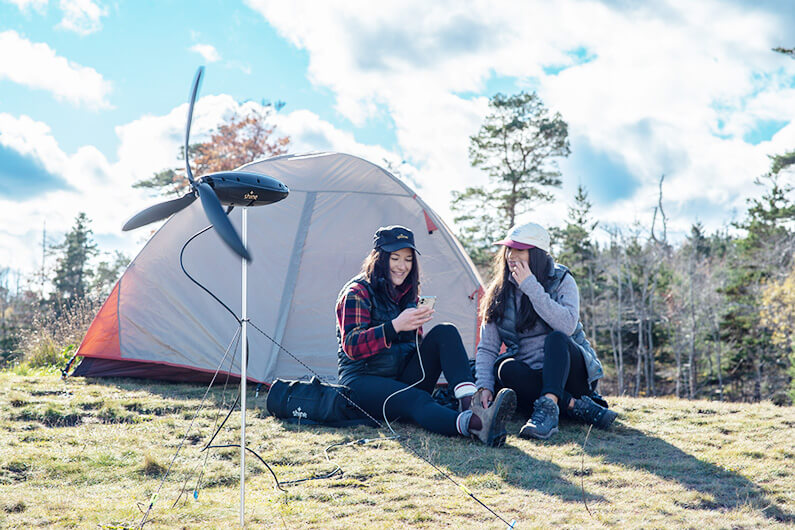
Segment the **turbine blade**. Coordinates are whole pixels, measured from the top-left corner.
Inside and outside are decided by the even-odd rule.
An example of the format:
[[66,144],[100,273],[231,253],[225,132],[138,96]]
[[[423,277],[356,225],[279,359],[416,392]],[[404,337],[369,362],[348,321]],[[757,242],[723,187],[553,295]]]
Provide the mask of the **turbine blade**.
[[205,68],[201,65],[197,70],[193,82],[191,91],[189,108],[185,136],[185,152],[186,170],[189,181],[193,186],[194,182],[193,175],[190,167],[189,146],[189,139],[192,121],[192,117],[195,103],[201,82],[202,76]]
[[179,198],[157,204],[146,208],[129,219],[122,228],[123,231],[128,231],[168,217],[186,207],[196,200],[196,195],[192,192]]
[[205,182],[199,182],[197,188],[205,213],[219,235],[231,249],[247,261],[251,261],[251,257],[224,211],[222,206],[217,196],[212,188]]

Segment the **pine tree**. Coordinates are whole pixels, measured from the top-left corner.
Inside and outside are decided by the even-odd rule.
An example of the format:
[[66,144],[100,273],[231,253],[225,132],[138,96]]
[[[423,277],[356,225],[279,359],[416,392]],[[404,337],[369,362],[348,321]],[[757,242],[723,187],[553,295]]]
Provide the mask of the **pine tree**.
[[596,256],[597,249],[591,238],[594,231],[598,225],[598,221],[593,220],[591,214],[592,205],[588,198],[588,193],[584,186],[579,185],[575,197],[575,205],[569,208],[567,222],[564,229],[555,231],[554,237],[559,243],[560,252],[555,260],[568,267],[577,282],[580,293],[580,305],[583,325],[591,341],[596,341],[596,326],[595,309],[597,294],[597,284],[601,272],[597,270]]
[[791,185],[779,183],[779,173],[791,164],[777,165],[778,158],[774,156],[773,171],[755,182],[760,185],[767,183],[769,187],[762,197],[749,200],[750,205],[745,220],[735,225],[745,231],[745,236],[736,241],[726,286],[722,290],[729,302],[729,307],[721,323],[723,338],[731,342],[733,346],[729,369],[735,376],[753,380],[751,397],[755,402],[773,393],[778,386],[778,381],[786,372],[789,361],[781,351],[772,346],[772,330],[761,322],[761,298],[764,285],[781,278],[787,274],[793,258],[793,232],[788,226],[795,218],[795,204],[789,196],[793,189]]
[[72,229],[67,233],[63,242],[55,248],[62,253],[58,259],[53,280],[54,289],[53,298],[58,302],[68,307],[86,296],[93,273],[88,264],[89,259],[97,253],[97,247],[92,238],[93,233],[89,226],[90,221],[84,212],[80,212],[76,218]]
[[569,156],[568,126],[558,113],[552,114],[535,93],[522,92],[511,97],[497,93],[489,102],[490,111],[478,133],[470,138],[469,156],[471,165],[489,173],[489,187],[470,187],[462,192],[454,191],[451,208],[457,215],[453,221],[460,227],[460,240],[475,262],[482,265],[493,253],[491,245],[495,239],[516,223],[518,216],[532,210],[538,203],[553,200],[548,188],[561,187],[561,176],[556,163],[556,158]]

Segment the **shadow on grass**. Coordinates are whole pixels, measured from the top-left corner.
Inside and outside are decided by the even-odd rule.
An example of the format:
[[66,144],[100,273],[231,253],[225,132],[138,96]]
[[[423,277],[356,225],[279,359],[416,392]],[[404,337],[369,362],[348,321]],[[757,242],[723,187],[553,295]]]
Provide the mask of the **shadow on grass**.
[[[201,400],[207,391],[205,406],[217,406],[224,403],[229,406],[233,403],[238,393],[238,381],[228,381],[225,376],[220,376],[208,393],[207,384],[187,382],[175,382],[135,378],[93,377],[81,378],[87,384],[107,387],[130,392],[145,392],[164,399],[183,400]],[[195,410],[197,405],[171,406],[164,404],[161,410],[133,410],[137,412],[145,412],[160,415],[164,413],[176,413]],[[262,384],[260,398],[256,403],[264,402],[263,396],[267,395],[267,388]],[[256,390],[258,385],[249,382],[247,396]]]
[[[523,489],[539,491],[548,495],[557,497],[563,501],[579,503],[583,501],[583,491],[580,484],[571,482],[563,476],[561,467],[555,463],[534,458],[510,443],[500,448],[487,447],[473,440],[446,437],[429,433],[413,425],[401,424],[403,434],[408,434],[408,439],[401,442],[408,453],[413,453],[412,449],[435,465],[448,470],[459,483],[461,477],[472,479],[481,487],[499,489],[500,485],[504,482]],[[585,499],[589,502],[598,502],[605,501],[604,497],[586,492]],[[493,481],[489,478],[496,475],[499,479]],[[405,448],[408,443],[412,448]]]
[[[704,510],[716,510],[733,509],[746,506],[759,511],[774,522],[795,523],[795,514],[771,500],[759,485],[737,473],[702,460],[657,437],[651,436],[639,430],[617,422],[611,431],[592,431],[586,450],[589,455],[601,455],[606,462],[645,471],[668,481],[678,482],[684,487],[711,497],[695,503],[676,502],[685,509]],[[535,490],[557,497],[566,502],[582,502],[583,494],[580,484],[572,482],[563,476],[562,468],[555,463],[534,458],[526,452],[510,445],[498,449],[488,448],[471,441],[434,435],[415,426],[402,424],[401,431],[409,436],[412,448],[438,466],[448,469],[456,477],[484,476],[483,486],[489,486],[487,475],[496,474],[502,481],[527,490]],[[86,382],[127,390],[143,390],[170,399],[201,399],[206,389],[204,385],[168,383],[135,379],[118,379],[88,378]],[[563,421],[560,434],[547,443],[555,445],[582,444],[587,429],[580,424]],[[371,437],[376,430],[364,427],[353,429],[338,429],[340,433]],[[217,405],[222,401],[222,385],[214,387],[210,393],[208,406]],[[236,394],[236,385],[230,385],[227,391],[233,393],[224,400],[230,405]],[[585,492],[588,502],[606,501],[603,497]],[[508,432],[517,432],[518,426],[512,424]],[[262,394],[258,402],[265,403]]]
[[[783,523],[795,523],[795,515],[773,502],[759,485],[737,473],[702,460],[657,437],[651,436],[639,430],[617,422],[610,431],[592,431],[585,450],[590,456],[601,455],[606,462],[645,471],[668,481],[674,481],[686,488],[709,496],[712,500],[704,499],[696,503],[675,502],[684,508],[702,510],[732,509],[747,506],[759,511],[770,519]],[[573,436],[583,438],[587,429],[580,424],[563,422],[561,433],[568,431],[568,439],[563,438],[553,441],[556,445],[570,442]]]
[[[553,462],[536,459],[519,449],[510,445],[498,449],[486,447],[474,441],[434,435],[416,426],[402,422],[400,432],[409,436],[408,442],[412,448],[438,466],[449,470],[457,481],[461,477],[484,476],[484,487],[490,486],[487,476],[495,474],[502,480],[493,484],[496,489],[502,481],[524,489],[533,489],[559,498],[566,502],[583,502],[583,492],[580,484],[571,482],[563,476],[561,467]],[[130,391],[144,391],[169,399],[177,400],[188,399],[201,399],[207,386],[185,383],[180,384],[138,379],[110,378],[87,378],[85,382]],[[360,427],[354,430],[312,426],[321,429],[330,429],[346,435],[372,437],[377,430],[366,427]],[[217,405],[221,401],[222,385],[215,385],[210,393],[208,406]],[[226,403],[231,404],[236,394],[236,385],[229,385]],[[603,497],[585,492],[585,497],[588,502],[606,501]],[[300,428],[288,422],[282,422],[284,429],[291,430]],[[258,403],[264,404],[264,388]],[[404,448],[410,454],[412,449]],[[513,428],[510,432],[514,432],[519,428]]]

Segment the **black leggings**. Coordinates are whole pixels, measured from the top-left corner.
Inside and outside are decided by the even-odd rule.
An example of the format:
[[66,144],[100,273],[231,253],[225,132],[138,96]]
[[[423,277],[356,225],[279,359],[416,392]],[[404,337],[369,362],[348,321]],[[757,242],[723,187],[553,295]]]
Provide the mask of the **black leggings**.
[[[387,403],[386,411],[389,421],[399,418],[412,421],[433,432],[448,435],[458,434],[456,423],[458,412],[439,404],[430,396],[442,372],[452,388],[463,382],[473,382],[466,352],[457,329],[453,324],[445,323],[436,326],[427,333],[420,346],[420,353],[425,371],[425,377],[421,383],[390,398]],[[359,376],[348,384],[352,391],[354,401],[378,421],[383,421],[383,403],[390,395],[418,381],[423,377],[418,357],[415,352],[411,357],[406,367],[397,379],[367,375]]]
[[571,399],[590,393],[584,359],[579,348],[570,337],[559,331],[554,331],[547,336],[544,346],[544,357],[543,370],[533,370],[523,362],[510,357],[500,363],[497,370],[497,378],[500,386],[511,388],[517,393],[517,409],[525,415],[530,415],[535,400],[540,396],[550,393],[558,397],[560,409],[563,410],[567,408]]

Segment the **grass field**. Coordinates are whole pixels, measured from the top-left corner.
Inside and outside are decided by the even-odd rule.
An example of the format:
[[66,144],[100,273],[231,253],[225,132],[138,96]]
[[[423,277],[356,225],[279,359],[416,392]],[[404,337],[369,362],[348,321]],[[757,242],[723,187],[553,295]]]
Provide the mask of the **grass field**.
[[[511,435],[504,449],[487,448],[469,440],[436,436],[402,423],[396,427],[413,447],[518,528],[566,527],[719,528],[787,527],[795,525],[795,407],[620,397],[610,400],[620,416],[613,431],[592,431],[583,454],[584,426],[567,422],[552,442],[527,441]],[[56,375],[0,372],[0,527],[137,528],[204,395],[204,387],[124,380],[60,380]],[[503,523],[396,440],[333,448],[329,457],[344,470],[343,476],[286,486],[287,493],[275,489],[273,476],[254,456],[247,458],[247,523],[250,527],[301,528],[505,528]],[[145,528],[229,528],[238,525],[239,475],[237,448],[200,451],[214,426],[220,407],[229,408],[235,393],[213,389],[159,493]],[[285,424],[267,415],[262,394],[256,400],[252,392],[247,427],[248,444],[268,462],[282,482],[334,470],[322,453],[330,444],[383,434],[372,428],[336,429]],[[239,441],[239,413],[235,413],[214,444],[231,444]],[[201,487],[193,498],[198,476],[202,470]],[[510,424],[514,434],[521,425],[518,420]]]

